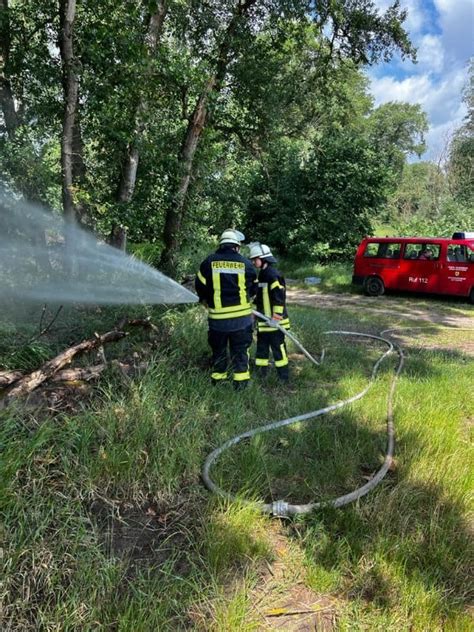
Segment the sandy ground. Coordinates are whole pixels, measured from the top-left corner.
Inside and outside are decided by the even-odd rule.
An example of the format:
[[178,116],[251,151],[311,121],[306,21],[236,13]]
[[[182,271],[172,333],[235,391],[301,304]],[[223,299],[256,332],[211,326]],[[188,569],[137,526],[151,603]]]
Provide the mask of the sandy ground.
[[[416,338],[422,347],[449,349],[460,351],[474,356],[474,306],[460,299],[454,301],[439,297],[430,297],[387,295],[373,298],[360,294],[333,294],[316,292],[309,290],[289,287],[287,291],[288,303],[324,309],[349,310],[356,315],[369,313],[392,317],[393,327],[413,327],[413,331],[396,334],[396,338]],[[429,341],[421,328],[429,328],[430,323],[437,328],[436,339],[431,335]],[[440,327],[451,328],[443,332]]]

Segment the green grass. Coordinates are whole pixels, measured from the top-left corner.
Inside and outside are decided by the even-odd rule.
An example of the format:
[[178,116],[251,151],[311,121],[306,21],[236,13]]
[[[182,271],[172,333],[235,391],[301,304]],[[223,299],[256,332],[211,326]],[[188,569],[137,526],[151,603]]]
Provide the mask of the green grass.
[[[282,260],[279,267],[286,278],[291,280],[296,281],[296,285],[309,288],[313,291],[326,291],[335,293],[360,291],[352,287],[352,263],[337,263],[329,265],[325,265],[314,263],[306,263],[302,265],[298,262],[287,260]],[[320,283],[313,285],[308,285],[303,281],[307,277],[316,277],[320,278]]]
[[[398,384],[395,409],[396,467],[376,490],[356,504],[337,510],[330,508],[286,522],[276,521],[241,503],[225,503],[207,493],[200,481],[200,469],[208,452],[234,434],[269,421],[312,410],[349,396],[364,386],[382,346],[323,337],[321,331],[341,328],[375,332],[394,325],[389,316],[292,307],[293,330],[307,347],[317,353],[325,343],[328,359],[316,370],[303,358],[292,356],[293,390],[281,392],[276,381],[256,382],[240,396],[224,384],[221,389],[209,387],[205,317],[200,307],[171,309],[153,308],[148,312],[163,331],[157,339],[140,330],[106,349],[107,358],[141,356],[151,364],[144,374],[131,379],[110,368],[90,395],[71,410],[50,413],[21,405],[0,412],[0,472],[2,628],[14,630],[262,630],[266,611],[277,606],[296,584],[333,603],[336,630],[470,630],[469,607],[472,591],[468,578],[473,559],[469,517],[473,467],[471,446],[474,362],[460,350],[420,348],[407,336],[407,364]],[[371,395],[329,417],[259,436],[224,453],[212,470],[213,478],[226,489],[248,499],[285,499],[300,503],[343,494],[362,484],[380,464],[385,450],[386,397],[394,359],[384,365]],[[97,331],[105,332],[117,318],[117,310],[68,310],[34,347],[28,342],[36,329],[38,309],[14,319],[5,313],[0,328],[0,365],[30,370],[61,349]],[[423,341],[446,343],[446,330],[433,328],[423,334]],[[419,325],[399,317],[396,324]]]

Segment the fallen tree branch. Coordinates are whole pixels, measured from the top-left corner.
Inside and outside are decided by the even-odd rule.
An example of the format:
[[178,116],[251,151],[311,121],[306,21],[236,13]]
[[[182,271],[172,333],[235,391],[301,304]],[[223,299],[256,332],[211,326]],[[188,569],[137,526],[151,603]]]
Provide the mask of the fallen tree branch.
[[[133,319],[123,318],[116,325],[114,329],[102,335],[95,334],[94,338],[83,341],[67,349],[45,364],[39,369],[25,376],[21,371],[0,371],[0,388],[5,388],[18,382],[10,391],[4,399],[0,401],[0,408],[6,407],[15,399],[29,394],[48,379],[54,382],[75,381],[87,381],[97,378],[105,369],[107,365],[103,348],[105,343],[117,341],[129,334],[122,330],[128,326],[141,326],[159,332],[158,328],[151,322],[150,318],[141,318]],[[82,368],[74,368],[62,370],[64,366],[70,363],[76,355],[98,348],[100,358],[104,360],[102,363]],[[129,371],[133,371],[146,369],[147,364],[140,364],[137,368],[118,362],[117,366],[123,374],[127,375]],[[62,307],[60,307],[51,322],[39,332],[41,336],[49,329],[56,319]],[[45,309],[43,308],[42,321]]]
[[160,332],[159,331],[158,327],[152,323],[149,317],[144,318],[130,319],[125,317],[118,321],[115,327],[119,330],[123,330],[127,326],[142,326],[150,329],[156,333]]
[[3,387],[9,386],[21,379],[25,375],[19,371],[0,371],[0,388],[5,388]]
[[107,364],[98,364],[87,367],[84,367],[65,369],[58,371],[51,379],[52,382],[58,382],[89,381],[96,378],[107,368]]
[[[52,382],[64,382],[85,381],[89,381],[97,378],[109,365],[105,363],[84,367],[73,368],[60,370],[50,378]],[[117,368],[124,376],[129,377],[129,374],[144,371],[149,368],[149,363],[144,362],[134,365],[122,362],[118,360],[112,360],[111,366]]]
[[75,356],[79,354],[96,348],[104,344],[122,339],[128,334],[123,331],[114,330],[84,341],[69,348],[51,360],[44,364],[41,368],[22,378],[19,382],[8,394],[2,401],[3,407],[7,406],[15,399],[26,395],[35,389],[45,381],[49,379],[66,365],[70,363]]

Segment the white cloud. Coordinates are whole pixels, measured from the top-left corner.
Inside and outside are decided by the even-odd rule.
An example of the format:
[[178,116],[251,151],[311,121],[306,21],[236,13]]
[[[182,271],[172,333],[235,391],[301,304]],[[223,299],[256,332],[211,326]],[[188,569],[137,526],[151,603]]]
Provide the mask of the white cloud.
[[[474,52],[473,46],[474,36],[474,3],[470,0],[402,0],[401,5],[409,11],[405,25],[414,44],[418,50],[416,65],[396,59],[390,63],[371,69],[369,76],[371,80],[371,89],[377,105],[389,101],[401,101],[420,104],[428,116],[430,127],[427,137],[428,150],[423,159],[436,159],[442,152],[446,144],[446,139],[462,122],[466,109],[462,101],[462,92],[467,80],[467,62]],[[375,4],[383,11],[391,4],[391,0],[375,0]]]
[[442,35],[445,46],[449,53],[451,60],[456,60],[465,64],[473,53],[474,25],[474,3],[470,0],[433,0],[436,8],[439,13],[439,25],[442,31]]
[[429,70],[428,71],[436,73],[440,73],[443,69],[445,62],[445,52],[441,36],[439,36],[428,34],[422,36],[418,44],[418,52],[417,59],[418,63],[415,67],[417,72]]
[[371,78],[371,91],[375,99],[375,104],[378,105],[385,102],[392,101],[401,101],[411,103],[422,103],[423,98],[432,87],[432,83],[427,75],[410,76],[410,77],[400,80],[392,76],[387,75],[379,78]]
[[423,159],[436,159],[444,147],[446,134],[451,133],[461,124],[466,112],[466,109],[460,97],[466,78],[465,69],[456,69],[444,76],[443,80],[437,82],[429,73],[409,76],[403,79],[398,79],[392,76],[371,77],[371,91],[375,98],[375,106],[390,101],[408,102],[413,104],[419,103],[428,116],[430,127],[426,140],[428,149]]
[[423,7],[422,0],[402,1],[402,7],[408,11],[407,20],[406,18],[405,26],[409,31],[413,33],[421,31],[424,25],[426,25],[429,16]]

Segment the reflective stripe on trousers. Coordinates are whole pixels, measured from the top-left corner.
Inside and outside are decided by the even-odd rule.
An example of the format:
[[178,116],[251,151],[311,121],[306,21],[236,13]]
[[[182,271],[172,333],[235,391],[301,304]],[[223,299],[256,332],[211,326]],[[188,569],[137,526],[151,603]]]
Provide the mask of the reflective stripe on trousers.
[[257,337],[257,349],[255,362],[256,366],[265,367],[269,365],[270,348],[271,349],[277,371],[281,374],[286,376],[288,372],[288,359],[285,342],[283,333],[278,330],[274,331],[268,332],[259,331]]
[[223,376],[227,377],[227,371],[229,362],[228,349],[230,353],[230,364],[232,368],[234,381],[245,381],[250,379],[249,366],[249,355],[248,350],[252,341],[252,326],[240,330],[228,332],[209,329],[208,336],[208,341],[212,351],[212,358],[213,368],[211,377],[215,382],[226,378],[216,376]]

